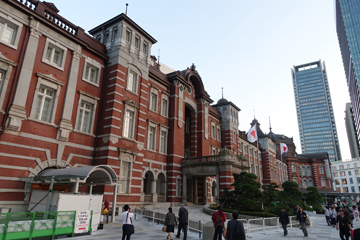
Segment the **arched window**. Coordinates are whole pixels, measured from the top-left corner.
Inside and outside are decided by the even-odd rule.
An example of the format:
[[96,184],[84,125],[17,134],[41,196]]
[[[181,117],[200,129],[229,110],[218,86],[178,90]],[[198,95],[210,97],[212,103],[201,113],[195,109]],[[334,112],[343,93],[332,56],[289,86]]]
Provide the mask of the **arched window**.
[[302,166],[302,175],[306,175],[306,170],[305,166]]
[[306,179],[304,179],[303,182],[302,186],[304,186],[302,187],[306,189],[308,187],[308,183]]
[[311,176],[312,175],[311,170],[311,166],[308,166],[307,168],[307,172],[308,176]]
[[313,184],[313,180],[311,179],[309,179],[308,186],[310,187],[315,186]]

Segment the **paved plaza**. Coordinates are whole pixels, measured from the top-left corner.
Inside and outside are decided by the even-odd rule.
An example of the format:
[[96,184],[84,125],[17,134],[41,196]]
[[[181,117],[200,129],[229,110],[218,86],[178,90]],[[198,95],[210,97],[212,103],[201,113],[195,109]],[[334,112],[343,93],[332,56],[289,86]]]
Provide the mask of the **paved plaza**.
[[[166,239],[167,234],[161,231],[163,225],[151,222],[145,218],[139,218],[134,221],[135,233],[131,238],[133,240],[157,240]],[[338,231],[330,226],[327,226],[324,215],[317,215],[315,216],[311,216],[311,220],[313,223],[313,227],[307,229],[309,234],[308,239],[326,240],[331,239],[340,239]],[[302,231],[297,227],[292,228],[288,228],[288,235],[284,238],[282,229],[276,229],[276,228],[264,231],[246,233],[247,239],[256,240],[289,239],[293,240],[300,239],[304,239]],[[95,239],[110,240],[121,239],[122,233],[122,226],[120,218],[117,216],[114,223],[104,224],[104,229],[93,232],[92,235],[79,236],[74,238],[65,238],[74,240]],[[200,208],[194,207],[189,207],[189,216],[191,220],[201,220],[210,221],[210,216],[203,213]],[[188,234],[188,240],[199,240],[199,234],[191,231]],[[360,228],[360,221],[354,221],[354,228]],[[177,214],[177,207],[174,212]],[[173,239],[177,239],[174,235],[173,235]],[[183,235],[181,235],[181,240]]]

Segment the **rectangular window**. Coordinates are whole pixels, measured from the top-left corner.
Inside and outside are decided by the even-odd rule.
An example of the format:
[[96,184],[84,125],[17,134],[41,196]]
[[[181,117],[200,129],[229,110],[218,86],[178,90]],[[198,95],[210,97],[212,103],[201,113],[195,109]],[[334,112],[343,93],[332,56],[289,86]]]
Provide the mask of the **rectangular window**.
[[79,107],[79,111],[78,120],[76,125],[76,129],[79,131],[87,133],[90,133],[92,124],[92,118],[94,109],[94,105],[82,99]]
[[160,153],[162,153],[166,154],[167,152],[167,130],[163,129],[161,129],[160,132],[160,144],[159,149]]
[[[221,127],[219,126],[217,126],[217,141],[221,141]],[[242,147],[239,148],[242,150]]]
[[158,96],[155,92],[151,92],[150,95],[150,110],[157,112],[158,100]]
[[112,41],[115,41],[117,37],[118,33],[118,27],[114,27],[112,30]]
[[135,37],[135,47],[138,51],[140,48],[140,37],[136,36]]
[[352,164],[354,165],[354,168],[357,168],[357,163]]
[[168,98],[163,96],[162,98],[161,107],[161,115],[167,117],[168,117],[168,107],[169,109],[168,102]]
[[216,136],[215,135],[215,124],[213,123],[211,123],[211,136],[214,140]]
[[48,46],[46,54],[46,60],[51,64],[53,64],[59,67],[62,67],[63,58],[64,54],[64,50],[58,47],[51,43],[49,43]]
[[6,20],[0,17],[0,41],[6,44],[13,45],[15,45],[15,41],[18,30],[18,26],[17,25]]
[[99,68],[87,62],[86,62],[84,78],[87,81],[94,83],[94,84],[98,84],[99,78]]
[[129,44],[131,44],[131,35],[132,35],[130,30],[128,28],[126,31],[126,42]]
[[[1,97],[2,90],[2,86],[4,81],[5,75],[5,71],[4,71],[0,69],[0,95]],[[1,110],[1,105],[0,108]]]
[[321,178],[321,185],[322,187],[326,187],[326,182],[324,178]]
[[237,141],[237,140],[236,137],[237,139],[236,131],[233,131],[233,143],[236,143]]
[[148,149],[154,151],[155,151],[156,141],[156,127],[151,125],[149,126],[148,139]]
[[144,42],[143,45],[143,53],[146,57],[148,54],[148,43]]
[[342,176],[346,176],[346,175],[345,171],[341,171],[340,174]]
[[216,154],[216,148],[212,147],[211,150],[211,155],[215,156]]
[[355,173],[356,175],[360,175],[359,172],[358,168],[357,170],[356,168]]
[[348,171],[348,175],[351,176],[351,171]]
[[324,169],[322,165],[319,165],[319,172],[320,174],[324,174]]
[[345,166],[341,165],[340,164],[339,169],[344,169],[344,167]]
[[357,177],[357,181],[359,185],[360,183],[360,177]]
[[339,175],[339,173],[338,172],[334,172],[334,177],[338,177]]
[[342,184],[347,184],[347,179],[342,179]]
[[346,193],[348,192],[348,187],[343,187],[343,192]]
[[353,184],[353,179],[351,178],[349,178],[350,182],[350,184]]
[[181,179],[176,179],[176,196],[179,196],[177,197],[181,196]]
[[35,119],[36,119],[47,122],[51,122],[51,118],[53,110],[54,101],[56,90],[53,89],[45,86],[44,85],[40,85],[39,91],[37,93],[36,105],[35,110]]
[[340,185],[340,183],[339,179],[335,179],[335,183],[336,185]]
[[353,186],[351,186],[351,189],[352,193],[355,193],[355,187]]
[[131,162],[122,161],[121,166],[121,170],[120,168],[121,173],[120,178],[120,193],[129,193],[130,187],[130,182],[131,166]]
[[104,44],[108,43],[109,39],[109,35],[110,35],[109,31],[106,31],[104,35]]
[[135,113],[134,111],[130,109],[126,109],[125,112],[124,119],[123,136],[126,138],[133,139],[134,135],[134,122]]
[[127,85],[127,90],[128,90],[134,93],[137,93],[137,86],[138,82],[137,73],[133,72],[135,71],[130,70],[129,73]]
[[295,164],[292,164],[291,168],[292,166],[292,172],[296,173],[294,172],[296,172],[296,168]]

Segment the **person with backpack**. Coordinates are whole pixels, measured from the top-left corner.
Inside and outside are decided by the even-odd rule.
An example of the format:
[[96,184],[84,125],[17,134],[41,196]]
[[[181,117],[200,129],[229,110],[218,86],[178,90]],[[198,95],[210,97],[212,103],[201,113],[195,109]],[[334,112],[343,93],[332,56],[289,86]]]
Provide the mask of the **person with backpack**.
[[226,217],[224,212],[222,212],[222,210],[221,206],[218,206],[217,210],[213,215],[212,222],[213,220],[215,231],[213,239],[214,240],[219,239],[217,240],[222,240],[222,236],[224,229],[224,224],[226,220]]
[[228,222],[227,227],[226,235],[225,239],[230,240],[246,240],[246,237],[244,227],[242,222],[240,221],[238,221],[238,214],[235,210],[232,214],[233,219]]
[[346,215],[345,217],[344,210],[342,209],[339,210],[339,214],[337,217],[336,230],[340,231],[339,232],[340,238],[343,240],[348,240],[350,236],[350,232],[352,228],[351,226],[351,222],[350,222],[348,217]]
[[284,207],[280,209],[282,210],[281,211],[279,215],[279,221],[282,225],[282,227],[284,231],[284,235],[285,237],[288,233],[287,228],[288,223],[289,225],[289,217],[287,212],[286,212]]

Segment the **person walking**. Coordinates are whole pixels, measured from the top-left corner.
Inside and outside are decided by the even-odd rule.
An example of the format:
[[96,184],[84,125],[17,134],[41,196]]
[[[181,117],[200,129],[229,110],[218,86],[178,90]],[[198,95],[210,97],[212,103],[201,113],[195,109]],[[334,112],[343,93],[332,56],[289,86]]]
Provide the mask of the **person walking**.
[[324,212],[327,224],[329,225],[327,226],[331,226],[330,216],[329,207],[327,206],[324,207]]
[[288,233],[287,229],[287,225],[288,225],[290,221],[289,222],[289,217],[287,211],[286,213],[285,208],[281,208],[281,212],[279,214],[279,221],[282,225],[282,227],[284,231],[284,235],[285,237]]
[[233,213],[232,211],[232,217],[233,219],[229,221],[227,225],[227,229],[225,239],[230,240],[246,240],[246,237],[244,227],[242,222],[237,220],[238,218],[238,214],[235,210]]
[[[296,207],[296,218],[297,220],[300,219],[300,206],[298,205],[296,205],[295,209]],[[302,228],[299,220],[300,228],[301,230]]]
[[174,227],[176,224],[176,218],[174,213],[173,212],[171,207],[169,207],[168,210],[169,211],[166,215],[165,220],[166,230],[167,234],[168,232],[167,239],[173,239],[171,233],[174,233]]
[[329,215],[331,224],[334,228],[336,224],[337,213],[334,205],[332,205],[329,211]]
[[184,206],[184,204],[181,204],[180,207],[179,212],[178,216],[179,215],[178,221],[179,221],[178,231],[176,237],[176,238],[180,238],[181,230],[182,229],[184,233],[184,238],[182,239],[186,240],[187,239],[187,235],[188,219],[188,211]]
[[219,207],[218,205],[217,210],[213,215],[212,220],[214,224],[215,230],[215,231],[214,235],[213,240],[217,240],[216,239],[220,240],[222,239],[222,235],[224,230],[224,224],[226,220],[226,217],[224,212],[222,212],[222,209],[220,205]]
[[359,211],[357,206],[355,206],[354,211],[354,216],[357,222],[359,219]]
[[305,220],[306,222],[307,216],[305,212],[304,212],[302,208],[301,209],[300,207],[299,212],[297,219],[300,223],[301,228],[304,234],[304,237],[308,237],[308,233],[306,227]]
[[[122,230],[123,230],[122,240],[129,240],[131,235],[134,234],[134,227],[132,223],[132,219],[134,218],[134,214],[132,213],[131,212],[131,208],[128,206],[130,205],[125,205],[124,208],[124,213],[123,211],[121,215],[123,222]],[[126,239],[125,238],[126,236]]]
[[103,212],[106,208],[107,209],[106,212],[105,217],[106,215],[106,224],[108,224],[109,216],[109,207],[110,205],[109,198],[106,198],[105,202],[104,203]]
[[339,233],[340,237],[340,239],[345,240],[349,240],[350,233],[351,229],[351,224],[349,220],[348,216],[345,216],[344,211],[343,209],[339,209],[339,214],[337,217],[336,229],[338,230],[340,229]]

